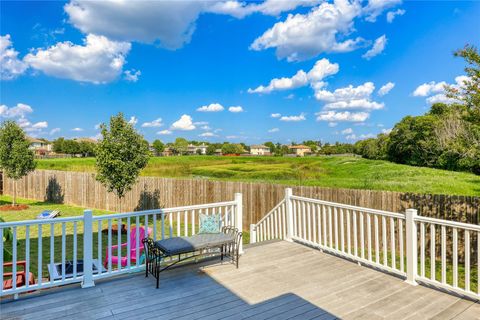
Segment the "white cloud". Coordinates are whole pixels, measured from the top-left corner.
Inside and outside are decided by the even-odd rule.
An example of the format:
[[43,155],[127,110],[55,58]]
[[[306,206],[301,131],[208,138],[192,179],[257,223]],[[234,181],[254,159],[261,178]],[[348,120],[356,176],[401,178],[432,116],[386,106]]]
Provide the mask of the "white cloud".
[[281,116],[281,114],[279,113],[272,113],[270,116],[270,117],[275,118],[280,118]]
[[140,74],[141,76],[141,71],[139,70],[131,69],[133,70],[128,70],[124,71],[124,78],[126,81],[133,82],[137,82],[139,79]]
[[146,122],[141,125],[141,127],[161,127],[163,125],[162,120],[162,118],[158,118],[150,122]]
[[18,53],[13,47],[10,35],[6,34],[5,36],[0,36],[0,80],[11,80],[24,73],[29,66],[20,59],[18,59]]
[[232,106],[228,108],[228,111],[234,113],[239,113],[244,111],[242,107],[240,106]]
[[211,130],[211,127],[207,125],[204,125],[199,128],[202,130],[207,130],[205,131]]
[[384,134],[390,134],[392,130],[392,128],[387,128],[389,129],[383,129],[380,131]]
[[401,0],[369,0],[367,5],[363,10],[364,15],[366,16],[364,20],[371,22],[375,22],[377,17],[381,15],[386,9],[393,7],[401,3],[403,1]]
[[156,133],[159,135],[168,135],[172,134],[172,131],[170,130],[163,130]]
[[398,9],[395,11],[389,11],[386,16],[386,19],[388,23],[392,23],[394,20],[396,16],[401,16],[405,14],[407,12],[403,9]]
[[48,122],[44,121],[43,121],[33,124],[28,123],[28,126],[23,127],[23,129],[27,132],[39,132],[43,130],[44,129],[48,128]]
[[455,99],[446,97],[445,88],[449,86],[460,91],[461,92],[465,86],[465,81],[469,81],[470,77],[463,75],[455,77],[455,84],[449,84],[444,81],[438,82],[432,81],[428,83],[425,83],[417,87],[413,93],[413,96],[420,97],[427,97],[426,100],[428,104],[441,103],[452,103],[459,102]]
[[345,135],[346,134],[351,134],[353,133],[353,129],[351,128],[347,128],[341,131],[341,133]]
[[51,129],[49,134],[52,135],[53,135],[61,131],[61,129],[59,128],[55,128]]
[[197,111],[202,112],[219,112],[224,110],[224,108],[221,104],[217,103],[213,103],[209,105],[200,106],[202,107],[197,108]]
[[332,111],[322,111],[317,113],[316,112],[317,117],[317,121],[340,122],[340,121],[355,122],[362,122],[369,118],[370,114],[367,112],[352,112],[346,111],[342,112]]
[[201,134],[200,133],[199,137],[217,137],[218,135],[213,134],[215,133],[209,132],[205,132]]
[[136,116],[131,116],[128,122],[130,124],[134,126],[138,123],[138,118],[134,117]]
[[384,104],[373,101],[371,101],[371,96],[375,88],[374,84],[371,82],[367,82],[356,87],[350,85],[347,87],[337,89],[332,92],[327,90],[318,90],[315,94],[316,99],[328,103],[324,105],[324,110],[343,110],[347,109],[350,110],[354,109],[373,110],[383,109]]
[[381,53],[384,50],[388,40],[387,39],[385,35],[382,35],[382,36],[376,39],[371,49],[367,51],[364,55],[362,55],[363,58],[369,60],[374,57]]
[[33,109],[29,105],[21,103],[16,103],[18,104],[14,107],[9,107],[5,105],[0,105],[0,117],[9,118],[23,118],[28,114],[32,113]]
[[345,136],[345,139],[350,140],[355,140],[353,141],[359,140],[371,138],[375,138],[376,136],[374,134],[370,133],[366,134],[362,134],[358,136],[356,134],[352,134]]
[[295,9],[300,6],[312,6],[320,3],[320,0],[312,0],[290,1],[267,0],[261,3],[256,3],[240,2],[231,0],[229,1],[224,1],[216,2],[207,10],[210,12],[220,14],[227,14],[239,18],[243,18],[248,15],[258,12],[267,15],[277,16],[283,12],[290,11]]
[[[269,85],[265,86],[262,85],[254,89],[249,88],[248,93],[269,93],[273,91],[287,90],[305,86],[310,83],[313,86],[322,87],[324,82],[320,82],[326,77],[338,73],[339,69],[339,65],[335,63],[331,63],[328,59],[323,58],[323,59],[317,61],[310,71],[307,73],[300,69],[295,75],[290,78],[285,77],[281,78],[275,78],[270,81]],[[318,84],[322,83],[322,85]]]
[[329,122],[328,125],[330,127],[336,127],[338,124],[339,123],[333,122]]
[[295,116],[296,115],[288,116],[283,116],[279,119],[280,121],[291,122],[295,122],[302,121],[306,120],[305,115],[304,113],[299,114],[301,115]]
[[81,132],[84,130],[81,128],[77,127],[72,129],[70,130],[72,131],[77,132]]
[[278,128],[271,128],[273,129],[269,129],[268,132],[271,133],[279,132],[281,130]]
[[326,52],[348,52],[356,49],[362,44],[364,40],[358,37],[356,38],[344,39],[354,31],[353,20],[361,14],[361,6],[359,2],[350,2],[342,0],[337,0],[332,4],[325,2],[305,14],[289,14],[285,20],[277,23],[271,28],[253,42],[250,48],[254,50],[262,50],[270,48],[276,48],[276,54],[279,59],[286,58],[290,61],[304,60],[316,56],[321,53]]
[[193,125],[192,117],[189,115],[185,114],[181,116],[179,120],[178,120],[172,124],[171,129],[174,130],[190,131],[195,129],[196,128],[194,124]]
[[389,82],[384,85],[378,90],[378,95],[383,96],[387,94],[394,88],[395,84],[396,83],[390,82]]
[[37,49],[33,52],[25,56],[24,61],[28,63],[33,68],[44,72],[45,74],[56,77],[97,84],[107,83],[116,79],[122,72],[123,65],[125,64],[125,58],[131,47],[130,43],[112,41],[105,37],[89,34],[84,40],[84,45],[76,45],[70,42],[60,42],[46,49]]
[[413,93],[413,96],[419,96],[424,97],[434,93],[443,92],[445,87],[448,84],[444,81],[437,83],[434,81],[432,81],[428,83],[425,83],[417,87]]
[[384,104],[373,101],[370,101],[366,99],[357,99],[359,100],[354,100],[340,101],[329,103],[324,106],[324,110],[352,110],[356,109],[371,110],[377,110],[382,109],[384,108]]

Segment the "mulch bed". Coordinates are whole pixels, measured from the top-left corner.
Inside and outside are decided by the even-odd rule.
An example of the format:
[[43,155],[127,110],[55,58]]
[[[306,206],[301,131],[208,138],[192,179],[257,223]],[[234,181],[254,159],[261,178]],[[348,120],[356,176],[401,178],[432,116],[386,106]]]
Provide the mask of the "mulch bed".
[[16,205],[14,206],[10,204],[8,205],[4,205],[0,206],[0,211],[18,211],[28,209],[29,207],[28,205],[24,204]]

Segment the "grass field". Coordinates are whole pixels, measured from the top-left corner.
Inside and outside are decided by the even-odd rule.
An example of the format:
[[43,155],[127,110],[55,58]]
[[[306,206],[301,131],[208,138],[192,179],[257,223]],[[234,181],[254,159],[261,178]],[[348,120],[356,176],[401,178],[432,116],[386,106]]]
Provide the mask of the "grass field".
[[[295,158],[273,157],[231,157],[209,156],[183,156],[179,157],[159,157],[151,158],[147,168],[141,172],[143,176],[177,177],[181,178],[196,177],[223,180],[270,182],[283,184],[362,189],[425,193],[467,195],[480,195],[480,176],[468,173],[458,172],[396,164],[387,161],[371,160],[353,157],[317,157]],[[95,160],[92,158],[58,159],[38,160],[38,169],[84,171],[94,171]]]

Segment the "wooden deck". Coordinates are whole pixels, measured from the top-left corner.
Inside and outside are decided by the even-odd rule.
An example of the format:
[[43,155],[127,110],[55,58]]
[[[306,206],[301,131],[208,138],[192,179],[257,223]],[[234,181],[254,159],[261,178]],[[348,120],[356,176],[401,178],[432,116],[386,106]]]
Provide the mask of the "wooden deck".
[[201,318],[210,319],[336,319],[480,319],[480,304],[422,286],[413,287],[395,277],[321,252],[301,245],[287,242],[275,242],[267,244],[246,248],[238,270],[228,263],[220,264],[215,261],[205,262],[173,269],[164,273],[159,289],[155,289],[154,279],[140,274],[131,275],[97,282],[95,287],[81,290],[78,285],[50,290],[34,296],[21,298],[16,301],[3,301],[0,305],[0,315],[2,319],[193,319]]

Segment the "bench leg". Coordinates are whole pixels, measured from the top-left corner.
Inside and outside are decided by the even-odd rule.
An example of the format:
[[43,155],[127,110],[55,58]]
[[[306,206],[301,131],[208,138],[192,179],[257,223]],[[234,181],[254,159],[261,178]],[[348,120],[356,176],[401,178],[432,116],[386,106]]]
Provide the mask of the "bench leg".
[[224,257],[224,247],[222,244],[221,249],[221,261],[223,261]]

